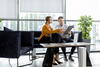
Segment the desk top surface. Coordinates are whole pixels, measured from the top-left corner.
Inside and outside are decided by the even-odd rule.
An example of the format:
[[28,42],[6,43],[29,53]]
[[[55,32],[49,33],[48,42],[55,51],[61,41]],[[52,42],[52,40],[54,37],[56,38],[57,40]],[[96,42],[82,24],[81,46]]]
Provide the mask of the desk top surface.
[[95,45],[90,43],[81,42],[75,43],[71,42],[69,43],[41,43],[40,45],[44,47],[45,48],[58,47],[70,47],[74,46],[79,47],[84,47],[90,45]]

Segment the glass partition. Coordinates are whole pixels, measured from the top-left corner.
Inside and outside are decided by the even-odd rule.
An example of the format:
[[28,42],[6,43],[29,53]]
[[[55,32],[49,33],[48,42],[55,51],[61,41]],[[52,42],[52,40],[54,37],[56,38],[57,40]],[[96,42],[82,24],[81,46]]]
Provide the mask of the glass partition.
[[0,22],[0,30],[4,30],[4,27],[6,27],[15,31],[17,31],[17,21],[15,20],[16,21],[10,20],[2,20],[4,21]]
[[[100,42],[100,27],[99,29],[100,25],[100,22],[93,22],[92,30],[90,34],[92,39],[91,42],[92,42],[96,45],[92,45],[91,47],[91,51],[100,51],[100,44],[99,46]],[[34,21],[30,20],[32,21],[20,21],[20,30],[23,31],[41,31],[41,29],[45,21],[41,20]],[[4,21],[0,22],[0,30],[3,30],[3,27],[6,27],[16,31],[17,29],[17,21],[15,20],[16,21],[12,20],[14,21],[10,20],[2,20]],[[66,24],[69,25],[74,25],[76,28],[72,30],[78,30],[78,24],[77,26],[78,22],[76,21],[72,22],[74,21],[66,21]],[[37,47],[36,52],[39,53],[43,52],[44,53],[46,49],[44,48],[39,49],[41,48],[38,49]],[[56,27],[57,22],[58,21],[53,21],[52,25],[54,29],[55,25]],[[66,51],[70,51],[70,47],[69,49],[68,47]]]
[[[5,16],[6,15],[8,16],[3,18],[1,17],[4,20],[2,22],[0,22],[0,30],[3,30],[3,27],[7,27],[11,29],[16,31],[18,28],[17,27],[19,27],[19,29],[20,31],[41,31],[41,28],[42,28],[43,24],[46,22],[44,21],[46,16],[52,16],[53,20],[55,20],[53,21],[52,26],[54,29],[55,27],[58,23],[57,19],[59,16],[64,16],[64,18],[67,18],[65,19],[65,22],[67,25],[74,25],[76,27],[73,30],[78,30],[78,25],[77,24],[78,24],[78,21],[77,21],[80,18],[80,16],[83,16],[83,15],[89,15],[93,17],[93,20],[96,20],[93,22],[92,30],[90,34],[92,39],[93,39],[90,41],[96,45],[91,46],[91,51],[100,51],[100,45],[99,44],[100,44],[100,28],[99,27],[100,26],[100,20],[99,19],[100,19],[100,15],[99,15],[100,9],[99,8],[100,8],[100,6],[99,6],[100,4],[99,3],[100,1],[99,0],[94,0],[92,1],[92,0],[88,0],[88,1],[87,0],[75,0],[74,2],[73,0],[66,0],[66,5],[62,5],[62,7],[60,7],[61,9],[60,13],[59,11],[56,12],[56,11],[51,11],[50,12],[49,11],[48,12],[46,11],[46,12],[35,12],[34,10],[33,11],[27,11],[28,10],[28,6],[27,9],[25,8],[25,11],[21,9],[24,9],[24,8],[21,8],[22,5],[24,7],[23,4],[26,5],[24,4],[24,0],[23,1],[19,0],[19,3],[17,3],[18,0],[15,0],[13,2],[10,2],[10,1],[8,2],[8,0],[6,1],[6,0],[4,0],[4,2],[5,4],[8,3],[8,4],[5,6],[4,7],[6,7],[6,6],[8,7],[12,7],[13,9],[11,11],[13,11],[13,13],[12,12],[9,12],[10,10],[6,13],[6,12],[2,12],[9,8],[6,8],[5,9],[1,11],[1,14],[0,14],[2,17],[3,15]],[[36,49],[36,51],[38,53],[44,52],[46,49],[45,48],[42,48],[41,49],[39,48],[39,49]],[[67,49],[66,51],[70,51],[70,48]],[[16,9],[19,9],[19,12],[16,11]],[[62,0],[58,0],[62,2],[61,5],[64,1],[62,2]],[[14,6],[15,8],[13,8],[13,6],[10,5],[16,5]],[[19,26],[17,26],[18,25],[18,20],[19,20]],[[31,6],[29,6],[30,8],[29,9],[31,9]],[[9,19],[9,18],[13,18],[13,19]],[[2,2],[1,2],[1,5],[2,5]],[[9,6],[7,6],[7,5],[9,5]],[[2,13],[4,13],[4,14],[2,14]],[[12,13],[12,14],[9,13]],[[30,3],[32,3],[30,2]],[[59,7],[57,6],[57,7]],[[63,7],[63,6],[65,6]],[[53,13],[53,12],[55,12]],[[9,15],[11,15],[9,16]],[[10,17],[10,16],[12,16]],[[73,21],[73,20],[75,20]],[[28,1],[28,0],[27,0]],[[39,0],[38,0],[39,1]],[[53,1],[53,0],[52,0]],[[56,0],[57,1],[57,0]],[[34,2],[34,1],[33,1]],[[26,2],[27,3],[27,2]],[[60,2],[59,2],[60,3]],[[12,4],[11,4],[12,3]],[[27,4],[28,5],[28,4]],[[33,5],[34,5],[34,4]],[[37,5],[37,4],[36,4]],[[98,6],[97,5],[98,5]],[[63,10],[64,9],[64,10]],[[13,15],[12,15],[13,14]],[[18,15],[18,16],[17,16]],[[20,20],[19,19],[20,19]]]

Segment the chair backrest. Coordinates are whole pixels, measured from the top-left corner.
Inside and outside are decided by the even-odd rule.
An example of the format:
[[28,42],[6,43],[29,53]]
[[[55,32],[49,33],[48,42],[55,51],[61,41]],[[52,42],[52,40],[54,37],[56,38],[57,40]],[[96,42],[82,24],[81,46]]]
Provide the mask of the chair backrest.
[[20,47],[20,32],[16,31],[0,31],[0,57],[13,58],[18,58],[20,55],[19,51]]
[[34,37],[40,37],[41,33],[41,31],[34,31]]
[[26,47],[30,46],[31,48],[33,44],[33,39],[34,35],[33,31],[20,31],[21,33],[21,46],[24,47],[24,46]]
[[[83,42],[82,33],[83,32],[78,31],[77,34],[78,32],[78,42]],[[76,32],[72,32],[71,35],[72,35],[71,38],[74,39],[74,33],[76,33]]]
[[[27,46],[31,46],[32,48],[33,40],[33,31],[20,31],[21,33],[21,46],[26,47]],[[4,27],[4,31],[15,31],[6,27]]]
[[38,39],[40,37],[41,33],[41,31],[34,31],[34,41],[33,48],[42,48],[42,47],[39,42]]

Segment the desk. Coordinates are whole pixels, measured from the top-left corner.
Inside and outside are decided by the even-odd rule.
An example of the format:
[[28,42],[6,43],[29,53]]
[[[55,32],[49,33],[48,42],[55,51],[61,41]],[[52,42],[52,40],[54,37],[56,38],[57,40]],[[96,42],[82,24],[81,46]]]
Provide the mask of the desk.
[[[72,43],[51,43],[39,44],[45,48],[49,48],[60,47],[71,47],[76,46],[78,49],[79,55],[78,53],[79,61],[79,67],[81,67],[92,66],[89,56],[89,52],[88,54],[87,49],[86,47],[90,45],[94,45],[90,43],[80,42],[76,43],[70,42]],[[52,50],[50,48],[51,52],[52,52]],[[44,57],[44,61],[45,63],[45,59]],[[47,49],[47,51],[46,54],[48,51]],[[45,67],[46,67],[46,66],[42,66]],[[50,67],[52,67],[51,65]],[[51,54],[52,54],[53,53],[51,53]],[[45,56],[46,58],[46,55]],[[44,63],[43,62],[43,64],[44,64]],[[51,64],[52,64],[52,63],[51,62]],[[47,67],[48,67],[49,66],[47,66]]]

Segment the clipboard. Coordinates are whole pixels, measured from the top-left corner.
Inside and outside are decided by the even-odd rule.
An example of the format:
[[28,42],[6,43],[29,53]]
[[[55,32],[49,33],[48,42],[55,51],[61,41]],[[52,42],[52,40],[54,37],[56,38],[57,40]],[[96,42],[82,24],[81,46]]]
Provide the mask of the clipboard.
[[73,24],[72,26],[67,26],[69,27],[65,30],[64,34],[66,34],[66,33],[71,31],[72,29],[73,28],[74,28]]

